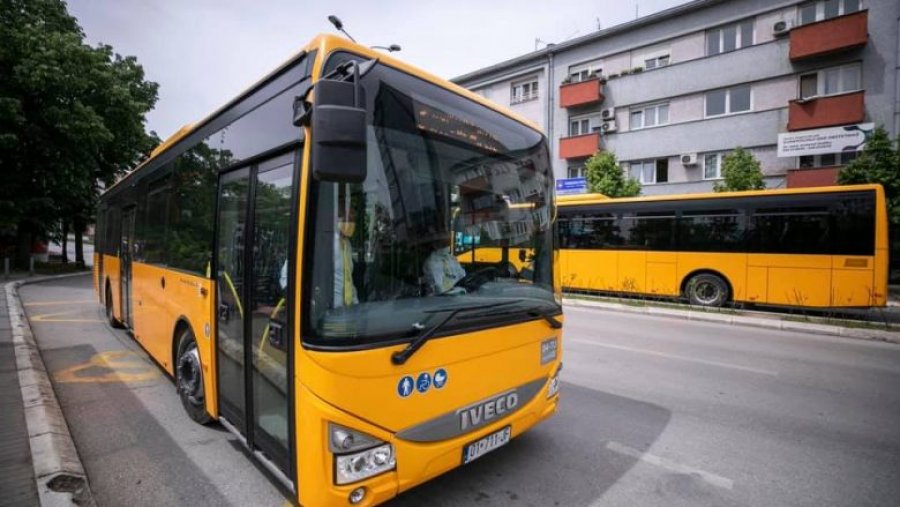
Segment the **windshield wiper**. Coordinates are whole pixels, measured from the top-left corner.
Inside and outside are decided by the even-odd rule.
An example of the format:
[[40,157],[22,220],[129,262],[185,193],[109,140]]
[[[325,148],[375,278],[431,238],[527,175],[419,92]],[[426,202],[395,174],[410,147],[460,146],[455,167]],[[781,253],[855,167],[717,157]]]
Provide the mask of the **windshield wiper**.
[[562,328],[562,323],[553,316],[550,311],[543,311],[535,308],[528,311],[528,315],[536,317],[540,317],[547,321],[551,328],[556,329]]
[[452,307],[433,310],[427,313],[439,313],[448,312],[446,316],[437,323],[431,327],[426,329],[421,323],[415,323],[413,327],[422,331],[409,345],[402,350],[394,352],[391,356],[392,363],[396,365],[402,365],[438,331],[454,317],[461,313],[476,310],[480,310],[507,305],[515,303],[514,301],[506,301],[489,304],[484,304]]

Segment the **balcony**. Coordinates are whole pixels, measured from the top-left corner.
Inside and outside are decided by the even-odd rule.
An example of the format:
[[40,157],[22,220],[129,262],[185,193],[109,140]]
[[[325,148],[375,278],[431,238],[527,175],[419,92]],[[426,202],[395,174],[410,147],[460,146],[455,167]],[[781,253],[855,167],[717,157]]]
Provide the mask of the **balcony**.
[[794,169],[788,170],[787,177],[787,188],[813,187],[824,186],[831,186],[836,184],[839,170],[839,167],[822,167],[824,168]]
[[599,103],[603,101],[604,97],[602,93],[602,85],[599,78],[595,77],[587,80],[573,83],[565,83],[560,86],[560,90],[559,103],[561,108],[569,108],[585,106]]
[[816,57],[865,46],[868,40],[867,25],[867,10],[857,12],[797,27],[790,31],[790,48],[789,57],[792,62],[808,58]]
[[589,157],[599,150],[599,132],[592,133],[569,137],[561,138],[559,146],[559,157],[565,159],[572,159]]
[[837,95],[803,100],[794,100],[789,102],[789,116],[787,129],[791,131],[859,123],[865,120],[864,90]]

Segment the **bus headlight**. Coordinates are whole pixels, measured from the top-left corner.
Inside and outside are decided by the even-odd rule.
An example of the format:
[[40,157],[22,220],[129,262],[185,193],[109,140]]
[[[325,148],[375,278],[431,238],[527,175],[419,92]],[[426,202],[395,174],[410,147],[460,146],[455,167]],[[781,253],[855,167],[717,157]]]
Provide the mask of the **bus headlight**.
[[396,465],[393,446],[371,436],[333,423],[329,423],[329,448],[334,455],[335,484],[349,484],[394,469]]
[[392,444],[385,444],[368,450],[351,454],[335,456],[335,483],[340,484],[349,484],[393,469],[396,465]]

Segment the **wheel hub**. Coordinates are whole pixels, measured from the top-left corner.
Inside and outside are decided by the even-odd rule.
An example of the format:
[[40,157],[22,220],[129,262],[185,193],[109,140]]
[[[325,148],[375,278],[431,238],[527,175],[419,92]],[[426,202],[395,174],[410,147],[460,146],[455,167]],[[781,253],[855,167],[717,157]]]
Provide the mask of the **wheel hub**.
[[192,345],[189,349],[184,352],[179,359],[177,370],[177,384],[178,390],[186,396],[192,404],[199,406],[203,404],[203,385],[199,354],[195,345]]

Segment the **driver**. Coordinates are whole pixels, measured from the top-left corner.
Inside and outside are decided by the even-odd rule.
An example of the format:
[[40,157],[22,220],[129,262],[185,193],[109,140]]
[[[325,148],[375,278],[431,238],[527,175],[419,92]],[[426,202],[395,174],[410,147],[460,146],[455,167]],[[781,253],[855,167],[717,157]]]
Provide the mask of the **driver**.
[[466,272],[457,259],[450,251],[450,237],[435,240],[432,247],[434,249],[424,263],[423,272],[428,289],[431,294],[441,294],[450,291],[458,281],[465,277]]

